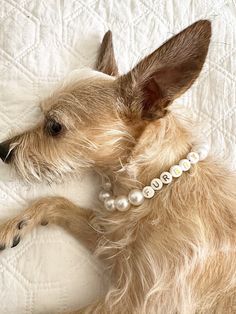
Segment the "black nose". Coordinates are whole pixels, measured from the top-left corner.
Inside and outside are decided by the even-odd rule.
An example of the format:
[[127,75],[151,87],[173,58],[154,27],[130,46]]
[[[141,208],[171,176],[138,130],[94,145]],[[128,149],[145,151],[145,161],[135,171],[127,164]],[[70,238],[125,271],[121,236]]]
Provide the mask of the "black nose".
[[11,149],[10,151],[10,143],[9,141],[5,141],[5,142],[0,143],[0,157],[4,162],[9,163],[12,157],[12,153],[13,153]]

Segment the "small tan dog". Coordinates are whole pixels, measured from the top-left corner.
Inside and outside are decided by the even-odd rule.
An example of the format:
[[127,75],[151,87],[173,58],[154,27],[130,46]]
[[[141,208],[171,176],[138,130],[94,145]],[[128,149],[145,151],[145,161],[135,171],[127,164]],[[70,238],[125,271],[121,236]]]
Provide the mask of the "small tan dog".
[[[141,200],[139,206],[122,203],[120,210],[114,210],[113,205],[107,211],[103,206],[99,209],[91,211],[80,208],[63,197],[48,197],[37,201],[17,216],[0,227],[0,249],[16,246],[25,234],[41,223],[53,223],[61,226],[82,240],[86,246],[102,258],[111,274],[113,284],[103,299],[74,313],[152,314],[235,313],[232,301],[236,286],[236,177],[211,158],[207,157],[157,192],[153,198]],[[106,33],[102,43],[96,69],[104,74],[93,71],[90,76],[71,81],[41,104],[45,120],[34,128],[0,145],[1,158],[11,164],[25,180],[43,179],[51,181],[72,172],[79,172],[85,168],[92,168],[112,184],[114,195],[128,195],[131,189],[141,189],[188,154],[194,145],[195,140],[191,133],[192,129],[170,112],[169,107],[173,100],[186,91],[199,75],[206,57],[211,35],[210,21],[201,20],[182,31],[140,62],[127,74],[119,76],[114,56],[111,32]]]

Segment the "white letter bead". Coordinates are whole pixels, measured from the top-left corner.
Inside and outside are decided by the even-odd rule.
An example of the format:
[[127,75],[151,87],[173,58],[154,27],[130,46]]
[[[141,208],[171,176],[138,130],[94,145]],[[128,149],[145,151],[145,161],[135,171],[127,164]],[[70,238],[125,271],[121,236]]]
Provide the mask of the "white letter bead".
[[148,198],[152,198],[153,197],[155,193],[154,189],[150,186],[145,186],[142,191],[144,197],[150,199]]
[[195,152],[190,152],[187,156],[187,158],[190,162],[192,164],[196,164],[199,160],[199,154]]
[[131,190],[128,196],[129,201],[132,205],[137,206],[141,205],[144,201],[144,197],[142,192],[140,190],[136,189],[132,190]]
[[115,203],[114,199],[110,198],[108,200],[107,198],[104,202],[105,208],[109,211],[114,211],[115,209]]
[[154,190],[160,190],[163,186],[163,185],[162,181],[158,178],[154,178],[151,182],[151,186],[153,189]]
[[187,159],[182,159],[181,161],[180,159],[179,166],[181,167],[182,171],[187,171],[191,168],[191,164],[189,160]]
[[168,184],[172,182],[172,177],[171,173],[167,172],[163,172],[160,176],[161,181],[165,184]]
[[115,200],[115,206],[117,210],[122,211],[126,211],[130,208],[130,204],[127,197],[125,196],[118,196]]
[[177,178],[181,176],[183,171],[182,172],[182,168],[178,165],[175,165],[171,167],[169,171],[172,176],[172,177]]

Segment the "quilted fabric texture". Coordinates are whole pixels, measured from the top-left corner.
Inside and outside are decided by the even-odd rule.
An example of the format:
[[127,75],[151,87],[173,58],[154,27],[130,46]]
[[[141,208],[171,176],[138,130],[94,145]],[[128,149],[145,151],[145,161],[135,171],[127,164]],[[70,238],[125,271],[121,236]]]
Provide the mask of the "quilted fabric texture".
[[[34,124],[39,118],[40,114],[38,104],[41,97],[72,70],[86,66],[93,66],[101,39],[106,30],[111,29],[113,32],[117,59],[121,73],[127,71],[142,57],[159,46],[162,42],[198,19],[207,18],[212,20],[213,36],[207,61],[199,78],[192,88],[180,99],[175,102],[186,107],[196,121],[201,123],[204,135],[208,138],[217,154],[226,158],[234,165],[236,148],[236,91],[235,87],[236,77],[236,9],[235,0],[200,0],[196,1],[160,0],[130,0],[126,1],[86,0],[0,0],[0,140],[4,140],[13,134],[18,133]],[[58,313],[65,310],[82,306],[87,304],[104,291],[102,267],[78,242],[59,228],[55,227],[40,227],[22,241],[16,248],[7,250],[0,254],[0,314]],[[28,201],[41,195],[54,194],[64,195],[84,206],[91,207],[96,191],[96,180],[90,175],[80,181],[66,182],[63,186],[51,187],[40,185],[30,187],[8,174],[8,167],[0,163],[0,220],[13,216],[27,205]]]

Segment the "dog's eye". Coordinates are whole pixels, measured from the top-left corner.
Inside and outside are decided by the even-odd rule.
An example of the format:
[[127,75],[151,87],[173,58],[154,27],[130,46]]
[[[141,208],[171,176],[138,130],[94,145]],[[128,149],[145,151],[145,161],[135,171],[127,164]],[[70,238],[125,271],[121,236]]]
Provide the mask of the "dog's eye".
[[50,120],[47,124],[47,129],[49,133],[51,136],[55,136],[60,134],[62,130],[62,125],[56,121],[54,120]]

